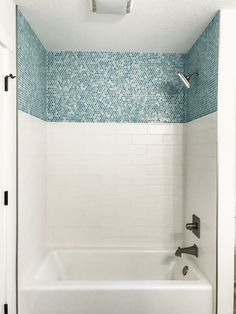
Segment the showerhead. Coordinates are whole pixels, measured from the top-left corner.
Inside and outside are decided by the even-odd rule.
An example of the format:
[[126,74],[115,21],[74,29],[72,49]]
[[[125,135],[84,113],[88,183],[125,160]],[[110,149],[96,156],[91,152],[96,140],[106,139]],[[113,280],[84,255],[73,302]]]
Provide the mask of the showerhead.
[[182,73],[178,73],[178,75],[187,88],[190,88],[190,82],[188,77]]
[[187,88],[190,88],[190,80],[193,75],[199,75],[198,72],[199,71],[195,71],[190,75],[188,76],[182,73],[178,73],[178,75],[184,84]]

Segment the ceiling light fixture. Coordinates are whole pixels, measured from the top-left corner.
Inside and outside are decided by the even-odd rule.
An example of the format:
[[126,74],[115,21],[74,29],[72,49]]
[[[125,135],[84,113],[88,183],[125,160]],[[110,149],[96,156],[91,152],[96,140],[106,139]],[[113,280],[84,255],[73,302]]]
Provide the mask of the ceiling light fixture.
[[92,0],[92,10],[94,13],[101,14],[110,14],[121,15],[125,15],[130,13],[131,1],[132,0]]

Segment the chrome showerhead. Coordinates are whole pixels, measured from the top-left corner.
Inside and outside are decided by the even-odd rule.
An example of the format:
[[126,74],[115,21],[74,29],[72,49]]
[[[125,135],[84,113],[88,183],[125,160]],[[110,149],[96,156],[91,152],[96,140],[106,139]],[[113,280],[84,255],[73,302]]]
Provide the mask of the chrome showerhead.
[[190,84],[188,76],[187,76],[182,73],[178,73],[178,75],[187,88],[190,88]]
[[190,88],[190,80],[193,75],[199,75],[198,72],[199,71],[195,71],[190,75],[189,76],[182,73],[178,73],[178,75],[184,84],[187,88]]

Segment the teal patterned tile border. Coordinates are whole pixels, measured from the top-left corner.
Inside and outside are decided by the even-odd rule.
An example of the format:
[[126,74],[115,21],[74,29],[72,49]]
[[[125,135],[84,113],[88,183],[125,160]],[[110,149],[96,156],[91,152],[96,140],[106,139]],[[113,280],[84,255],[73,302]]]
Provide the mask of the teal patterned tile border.
[[185,120],[185,91],[178,79],[176,72],[185,70],[185,55],[181,54],[130,53],[90,52],[47,52],[47,121],[95,122],[181,122]]
[[[121,123],[125,122],[136,123],[160,122],[171,123],[187,122],[213,112],[217,110],[217,90],[219,19],[218,15],[214,18],[207,28],[196,42],[188,54],[96,52],[47,52],[28,23],[20,12],[18,12],[18,39],[19,109],[43,120],[54,122],[66,121],[73,122],[114,122]],[[199,71],[199,77],[194,77],[191,83],[191,88],[187,91],[177,77],[177,72],[190,72],[196,69]]]
[[46,120],[46,51],[38,38],[19,10],[18,12],[17,18],[18,30],[18,78],[18,99],[19,109],[34,116],[43,120]]
[[196,42],[187,55],[187,72],[190,73],[197,69],[199,73],[199,76],[195,76],[191,81],[191,87],[187,93],[187,114],[186,121],[188,122],[214,112],[217,111],[218,76],[218,61],[219,39],[219,14],[217,14]]

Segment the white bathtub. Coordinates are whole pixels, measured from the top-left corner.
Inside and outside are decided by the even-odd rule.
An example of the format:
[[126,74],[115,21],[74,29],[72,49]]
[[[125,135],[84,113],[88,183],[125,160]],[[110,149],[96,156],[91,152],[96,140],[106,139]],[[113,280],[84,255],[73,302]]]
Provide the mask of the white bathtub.
[[[146,250],[86,250],[63,250],[53,251],[44,259],[39,267],[22,286],[20,290],[20,314],[191,314],[212,314],[212,288],[210,284],[189,259],[185,257],[179,258],[175,257],[173,252],[165,252]],[[188,266],[188,272],[185,277],[182,272],[184,266]]]

